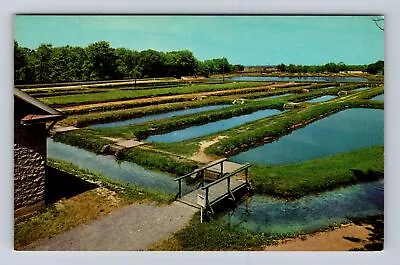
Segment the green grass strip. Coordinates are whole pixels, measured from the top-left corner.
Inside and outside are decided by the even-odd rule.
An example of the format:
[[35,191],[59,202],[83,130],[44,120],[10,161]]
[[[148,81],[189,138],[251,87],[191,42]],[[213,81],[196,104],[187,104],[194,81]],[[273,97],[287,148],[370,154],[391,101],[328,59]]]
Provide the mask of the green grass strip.
[[307,161],[303,163],[277,166],[257,165],[253,165],[250,169],[251,182],[257,193],[266,194],[291,199],[300,197],[311,193],[329,190],[339,186],[353,184],[359,182],[376,180],[383,177],[384,167],[384,147],[370,147],[323,158]]
[[188,173],[192,171],[198,167],[196,163],[188,159],[177,157],[173,155],[168,154],[146,149],[139,147],[136,148],[124,150],[119,154],[118,158],[127,161],[133,162],[142,166],[149,169],[154,169],[170,173],[177,175],[183,175]]
[[272,244],[272,240],[263,234],[259,233],[258,234],[245,231],[240,231],[222,224],[215,220],[208,222],[200,223],[199,218],[200,220],[199,214],[196,214],[190,222],[189,225],[175,233],[173,236],[151,247],[150,250],[161,251],[159,250],[182,251],[206,251],[229,250],[238,250],[242,251],[257,250],[262,250],[262,246]]
[[170,88],[164,89],[166,88],[142,90],[114,90],[106,92],[78,95],[68,95],[56,97],[47,97],[41,98],[41,101],[49,105],[69,105],[74,104],[106,102],[147,97],[154,96],[158,96],[175,95],[191,93],[223,90],[228,89],[235,89],[253,87],[262,86],[270,83],[250,82],[245,82],[243,83],[209,84],[204,84]]
[[82,179],[96,184],[109,190],[115,191],[115,192],[129,203],[140,201],[149,200],[161,203],[168,203],[173,200],[174,196],[163,192],[141,187],[134,184],[124,182],[110,179],[110,178],[99,173],[90,171],[86,169],[83,169],[71,163],[64,161],[56,159],[48,159],[48,165],[50,166],[71,174]]

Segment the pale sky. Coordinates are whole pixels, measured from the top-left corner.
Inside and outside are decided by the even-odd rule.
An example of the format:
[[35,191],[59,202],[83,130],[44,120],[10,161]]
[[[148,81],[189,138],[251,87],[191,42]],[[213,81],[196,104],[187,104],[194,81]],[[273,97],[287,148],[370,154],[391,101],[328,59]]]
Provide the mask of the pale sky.
[[281,63],[308,64],[324,64],[328,62],[343,62],[347,64],[367,64],[384,59],[384,32],[378,29],[369,16],[96,16],[22,15],[14,16],[14,39],[18,41],[21,46],[36,48],[43,43],[48,43],[54,46],[63,46],[67,45],[84,47],[91,43],[102,40],[108,41],[114,48],[123,47],[140,51],[147,49],[152,49],[160,51],[167,51],[189,49],[199,60],[222,57],[227,57],[232,64],[255,65],[277,64]]

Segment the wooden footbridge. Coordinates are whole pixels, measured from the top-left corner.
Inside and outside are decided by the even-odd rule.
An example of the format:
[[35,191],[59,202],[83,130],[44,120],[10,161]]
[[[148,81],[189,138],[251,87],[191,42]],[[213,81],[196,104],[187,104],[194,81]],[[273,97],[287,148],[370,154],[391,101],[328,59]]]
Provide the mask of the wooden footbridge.
[[[177,201],[198,208],[202,207],[198,204],[199,196],[204,202],[204,206],[205,210],[214,215],[213,205],[214,206],[221,201],[228,198],[234,201],[236,200],[234,193],[245,188],[248,192],[252,188],[248,180],[248,170],[251,165],[247,163],[243,165],[231,162],[224,158],[213,162],[190,173],[175,179],[178,183],[179,190],[177,196]],[[191,178],[200,182],[197,189],[186,194],[182,194],[182,181],[187,178]]]

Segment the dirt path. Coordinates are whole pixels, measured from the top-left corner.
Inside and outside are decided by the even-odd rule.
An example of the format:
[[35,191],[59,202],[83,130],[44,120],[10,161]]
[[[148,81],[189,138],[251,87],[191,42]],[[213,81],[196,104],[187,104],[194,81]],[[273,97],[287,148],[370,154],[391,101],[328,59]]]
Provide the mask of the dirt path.
[[219,136],[209,141],[206,140],[199,143],[200,145],[199,150],[191,157],[189,158],[195,161],[203,163],[207,163],[212,161],[216,159],[208,155],[204,152],[206,148],[207,148],[216,143],[222,139],[226,138],[226,136],[221,135],[223,136]]
[[248,88],[236,89],[222,90],[216,91],[185,94],[166,96],[158,96],[142,98],[127,100],[123,100],[107,102],[95,103],[84,103],[75,106],[61,107],[56,108],[63,112],[83,111],[90,110],[101,109],[105,109],[116,106],[121,105],[125,106],[128,105],[137,105],[146,103],[151,101],[151,104],[175,101],[179,99],[183,100],[190,100],[197,99],[201,100],[201,98],[212,96],[219,96],[239,94],[255,92],[258,92],[266,90],[272,90],[276,88],[284,87],[292,83],[284,83],[282,84]]
[[166,238],[183,227],[190,220],[197,210],[194,208],[174,201],[171,205],[159,206],[152,204],[136,204],[128,206],[112,213],[100,219],[93,221],[86,225],[82,225],[49,239],[40,240],[26,247],[24,250],[53,250],[57,251],[90,250],[118,250],[122,251],[127,250],[145,250],[151,245],[158,241]]
[[[367,238],[370,232],[367,228],[372,226],[366,226],[368,225],[361,226],[353,224],[345,225],[341,227],[331,231],[324,232],[320,232],[310,235],[305,236],[305,238],[299,238],[286,240],[282,240],[278,245],[274,246],[268,246],[264,248],[264,250],[273,251],[345,251],[350,250],[354,248],[359,248],[363,247],[366,242],[367,244]],[[343,237],[350,237],[356,239],[351,241]],[[353,242],[358,241],[359,238],[359,242]]]

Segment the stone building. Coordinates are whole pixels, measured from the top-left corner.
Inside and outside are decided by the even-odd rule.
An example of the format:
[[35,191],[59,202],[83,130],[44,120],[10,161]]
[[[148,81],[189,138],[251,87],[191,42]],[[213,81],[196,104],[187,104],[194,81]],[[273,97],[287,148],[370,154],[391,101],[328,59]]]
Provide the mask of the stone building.
[[14,89],[14,215],[19,216],[31,213],[39,209],[44,206],[45,202],[46,172],[46,139],[49,129],[58,121],[64,117],[62,113],[48,106],[17,89]]

